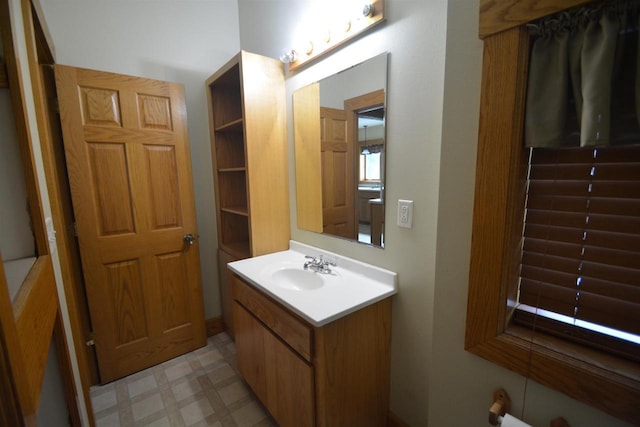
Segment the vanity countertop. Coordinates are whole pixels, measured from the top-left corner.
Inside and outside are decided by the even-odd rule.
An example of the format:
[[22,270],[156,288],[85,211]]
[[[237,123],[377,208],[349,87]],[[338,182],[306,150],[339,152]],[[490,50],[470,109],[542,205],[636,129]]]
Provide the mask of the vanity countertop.
[[[397,293],[397,273],[294,241],[290,241],[290,245],[288,250],[232,262],[228,264],[229,269],[257,288],[261,290],[315,326],[323,326],[339,318]],[[281,285],[273,276],[283,270],[290,270],[304,282],[322,284],[311,289],[295,289]],[[306,255],[315,256],[323,255],[324,259],[334,261],[338,265],[329,267],[333,271],[329,274],[316,273],[303,269]]]

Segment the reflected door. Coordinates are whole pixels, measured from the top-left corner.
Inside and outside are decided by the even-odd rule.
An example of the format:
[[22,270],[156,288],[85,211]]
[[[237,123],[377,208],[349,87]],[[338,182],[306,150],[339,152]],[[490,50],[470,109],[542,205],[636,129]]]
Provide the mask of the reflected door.
[[193,236],[197,236],[183,86],[166,82],[56,65],[55,70],[68,172],[101,381],[108,382],[190,351],[205,344],[205,334],[198,245]]
[[323,232],[342,237],[353,239],[356,235],[354,201],[354,142],[347,128],[347,118],[344,110],[324,107],[320,107],[321,133],[322,202],[323,208]]

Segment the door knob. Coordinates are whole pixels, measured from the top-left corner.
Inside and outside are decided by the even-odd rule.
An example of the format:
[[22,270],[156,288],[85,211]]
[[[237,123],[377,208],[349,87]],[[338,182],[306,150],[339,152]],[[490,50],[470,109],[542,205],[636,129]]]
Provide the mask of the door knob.
[[196,237],[192,234],[189,233],[184,235],[183,240],[186,246],[190,246],[193,245],[196,239]]

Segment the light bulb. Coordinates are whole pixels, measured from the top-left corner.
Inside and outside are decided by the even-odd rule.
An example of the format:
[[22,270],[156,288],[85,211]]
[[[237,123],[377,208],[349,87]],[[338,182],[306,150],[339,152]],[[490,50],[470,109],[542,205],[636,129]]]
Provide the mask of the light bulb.
[[323,39],[326,44],[330,43],[331,39],[331,32],[330,30],[326,30],[326,33],[325,31]]
[[280,58],[281,62],[287,64],[291,63],[296,62],[297,58],[297,52],[293,49],[283,49],[282,54],[281,52]]
[[369,3],[367,3],[363,5],[362,12],[362,16],[365,17],[369,17],[373,16],[374,13],[374,9],[373,4]]
[[311,55],[312,54],[314,49],[314,45],[312,41],[308,41],[305,46],[305,52],[307,55]]

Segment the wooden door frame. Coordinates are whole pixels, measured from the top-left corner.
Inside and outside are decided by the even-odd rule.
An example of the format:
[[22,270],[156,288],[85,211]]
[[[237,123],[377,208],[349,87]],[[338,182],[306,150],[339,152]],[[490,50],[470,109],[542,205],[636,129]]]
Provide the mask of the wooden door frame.
[[355,239],[358,240],[358,207],[359,203],[357,190],[359,183],[359,161],[358,126],[358,113],[366,109],[385,106],[385,89],[379,89],[344,101],[344,109],[346,113],[347,125],[347,137],[353,141],[352,147],[352,160],[353,180],[351,188],[354,189],[352,196],[353,210],[353,217],[355,228]]
[[33,93],[36,106],[36,118],[40,138],[44,169],[57,241],[58,255],[73,344],[81,383],[79,387],[84,399],[88,420],[91,426],[95,424],[90,395],[90,387],[99,383],[97,364],[94,348],[85,344],[90,338],[91,324],[89,316],[79,253],[74,227],[73,211],[67,174],[62,135],[59,118],[56,113],[55,85],[52,67],[55,63],[55,51],[38,0],[21,0],[27,40],[28,64],[33,86]]
[[[30,276],[34,276],[29,284],[30,288],[24,293],[30,295],[25,309],[30,316],[38,316],[37,308],[44,304],[52,316],[50,332],[54,341],[71,422],[73,426],[81,426],[80,411],[76,397],[76,384],[73,377],[68,341],[65,332],[60,304],[57,297],[54,273],[50,254],[33,149],[34,140],[39,137],[47,185],[47,192],[51,197],[51,212],[55,228],[60,232],[61,215],[56,193],[51,191],[53,159],[50,134],[47,130],[47,94],[39,67],[41,63],[53,63],[54,58],[52,46],[39,4],[36,0],[19,0],[28,57],[19,59],[14,49],[13,17],[10,13],[10,0],[0,0],[0,22],[6,65],[6,75],[11,94],[16,126],[25,173],[29,204],[36,243],[38,258],[23,287],[27,286]],[[0,386],[3,401],[10,404],[6,413],[15,425],[35,425],[35,416],[40,394],[41,378],[30,381],[25,377],[33,377],[30,366],[25,366],[15,360],[20,357],[21,347],[31,348],[38,339],[30,336],[26,340],[19,333],[19,309],[12,306],[7,294],[3,292],[2,299],[3,310],[0,363],[3,369],[9,369],[10,375],[1,375]],[[27,110],[26,85],[20,70],[20,65],[28,67],[36,113],[37,135],[32,135],[29,125],[31,118]],[[94,425],[88,389],[90,383],[85,380],[88,369],[78,360],[83,392],[90,425]],[[63,268],[69,252],[64,247],[58,253]],[[49,348],[50,338],[39,347],[45,358]],[[76,312],[77,306],[68,303],[69,314]],[[6,288],[4,274],[2,270],[2,285]],[[65,293],[70,284],[64,279]]]
[[[0,0],[0,26],[5,64],[6,86],[10,91],[13,114],[27,194],[28,205],[35,239],[37,258],[33,265],[45,263],[49,260],[47,242],[44,230],[44,218],[40,203],[40,196],[33,158],[26,106],[24,100],[23,82],[16,53],[14,47],[14,37],[9,4],[9,0]],[[18,327],[13,305],[9,295],[2,258],[0,253],[0,339],[3,349],[2,356],[2,364],[8,372],[0,378],[3,403],[7,401],[7,412],[16,425],[31,425],[29,421],[34,424],[35,414],[33,394],[26,375],[27,369],[25,365]]]

